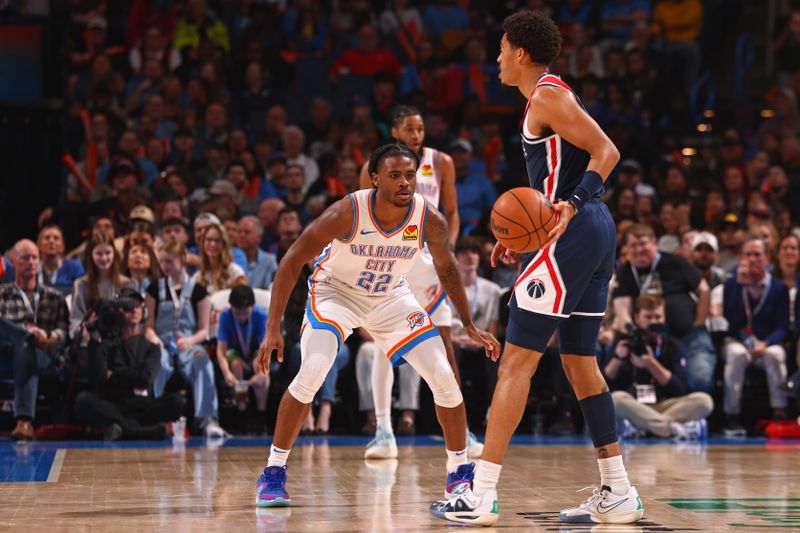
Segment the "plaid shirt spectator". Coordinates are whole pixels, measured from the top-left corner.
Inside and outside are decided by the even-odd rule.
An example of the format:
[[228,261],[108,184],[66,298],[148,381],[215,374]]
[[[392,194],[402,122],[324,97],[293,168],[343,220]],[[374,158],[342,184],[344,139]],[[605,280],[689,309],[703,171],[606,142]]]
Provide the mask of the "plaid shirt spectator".
[[0,316],[21,326],[33,324],[43,329],[49,334],[54,331],[58,334],[59,341],[64,342],[67,336],[66,332],[68,327],[69,313],[64,296],[58,290],[37,284],[31,304],[33,309],[29,309],[21,294],[21,289],[13,282],[0,285]]

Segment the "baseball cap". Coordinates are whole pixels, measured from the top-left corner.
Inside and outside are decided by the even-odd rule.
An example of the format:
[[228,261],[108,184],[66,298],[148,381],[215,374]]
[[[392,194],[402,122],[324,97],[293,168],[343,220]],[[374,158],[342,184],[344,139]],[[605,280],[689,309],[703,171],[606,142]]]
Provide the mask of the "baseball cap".
[[207,191],[209,195],[214,195],[236,197],[237,193],[236,187],[229,180],[221,179],[215,181],[212,185]]
[[130,211],[129,218],[131,220],[135,220],[135,219],[147,221],[153,223],[155,222],[154,213],[148,206],[144,205],[137,205]]
[[136,300],[140,304],[144,303],[144,297],[135,289],[130,287],[126,287],[121,289],[119,293],[119,298],[130,298]]
[[473,153],[473,149],[472,145],[468,139],[459,138],[455,140],[450,144],[450,150],[461,149],[466,151],[469,153]]
[[705,244],[711,247],[715,252],[719,251],[717,238],[714,234],[704,231],[696,233],[692,239],[691,246],[692,251],[702,244]]
[[619,171],[624,172],[642,173],[642,168],[640,164],[636,161],[632,159],[626,159],[621,162],[619,167]]
[[718,226],[720,230],[732,227],[736,229],[740,229],[744,227],[742,222],[737,214],[733,212],[728,212],[719,220]]
[[232,307],[238,308],[242,308],[254,305],[255,303],[255,298],[253,290],[249,286],[243,285],[239,285],[232,288],[229,297],[229,302]]
[[188,232],[188,227],[187,223],[184,219],[173,217],[162,221],[161,226],[162,229],[173,226],[180,225],[184,227]]
[[218,225],[222,225],[221,221],[215,214],[206,212],[207,213],[202,213],[197,216],[194,221],[194,227],[197,227],[201,223],[206,222]]

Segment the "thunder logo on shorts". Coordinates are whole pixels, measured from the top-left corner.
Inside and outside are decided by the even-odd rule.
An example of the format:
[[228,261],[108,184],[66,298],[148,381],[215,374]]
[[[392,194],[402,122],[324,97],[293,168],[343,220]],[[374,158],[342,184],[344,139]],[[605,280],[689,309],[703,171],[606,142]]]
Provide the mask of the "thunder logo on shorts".
[[407,319],[409,328],[412,332],[418,327],[425,325],[425,320],[427,316],[424,312],[418,311],[408,315]]

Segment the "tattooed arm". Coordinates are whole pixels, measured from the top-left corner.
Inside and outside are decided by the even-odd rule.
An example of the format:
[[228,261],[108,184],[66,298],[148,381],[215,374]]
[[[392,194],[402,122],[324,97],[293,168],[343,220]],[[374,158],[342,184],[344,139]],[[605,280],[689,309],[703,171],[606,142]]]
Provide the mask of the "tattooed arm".
[[426,221],[423,230],[423,237],[429,248],[439,280],[454,306],[462,321],[465,331],[470,338],[484,346],[487,356],[496,360],[500,353],[498,341],[489,333],[476,328],[473,324],[469,305],[460,276],[457,269],[455,256],[449,247],[449,232],[447,222],[442,214],[428,204]]

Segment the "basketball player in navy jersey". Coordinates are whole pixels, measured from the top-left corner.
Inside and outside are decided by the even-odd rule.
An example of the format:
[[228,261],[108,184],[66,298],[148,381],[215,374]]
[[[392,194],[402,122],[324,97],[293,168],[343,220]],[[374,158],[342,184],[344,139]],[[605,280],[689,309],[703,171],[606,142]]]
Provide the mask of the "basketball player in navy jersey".
[[[595,358],[599,329],[604,315],[615,250],[615,225],[605,205],[600,201],[604,181],[620,158],[617,149],[583,107],[577,96],[560,78],[548,73],[548,67],[560,52],[561,38],[558,28],[546,15],[524,10],[505,19],[498,60],[502,84],[518,87],[528,101],[521,127],[522,145],[531,187],[540,190],[553,204],[559,219],[542,248],[526,261],[513,290],[507,336],[490,414],[482,458],[477,467],[473,488],[446,501],[432,503],[431,511],[435,516],[457,522],[492,526],[498,519],[497,483],[508,443],[524,412],[531,379],[551,336],[557,330],[563,367],[581,405],[593,441],[602,481],[589,500],[559,513],[563,522],[596,523],[633,523],[643,516],[642,502],[628,480],[617,440],[613,402]],[[498,243],[493,250],[492,261],[516,262],[518,255]]]
[[395,366],[408,362],[425,379],[432,391],[438,419],[443,429],[447,453],[447,498],[468,488],[473,478],[473,465],[467,462],[465,413],[463,399],[436,328],[408,287],[407,275],[418,260],[418,255],[427,244],[440,281],[449,294],[470,338],[484,346],[487,356],[497,360],[500,345],[492,335],[475,327],[471,321],[470,310],[454,257],[448,246],[448,226],[443,216],[420,195],[415,193],[418,157],[405,146],[393,144],[378,148],[370,157],[369,171],[375,188],[357,191],[330,206],[301,235],[284,256],[276,273],[265,334],[257,362],[261,372],[268,373],[271,352],[276,351],[279,361],[283,360],[281,321],[288,299],[303,265],[318,255],[317,267],[309,278],[309,297],[300,340],[302,361],[300,369],[281,400],[268,464],[257,483],[257,506],[262,507],[287,506],[292,502],[286,490],[286,459],[305,419],[315,395],[332,365],[338,349],[355,328],[363,327]]

